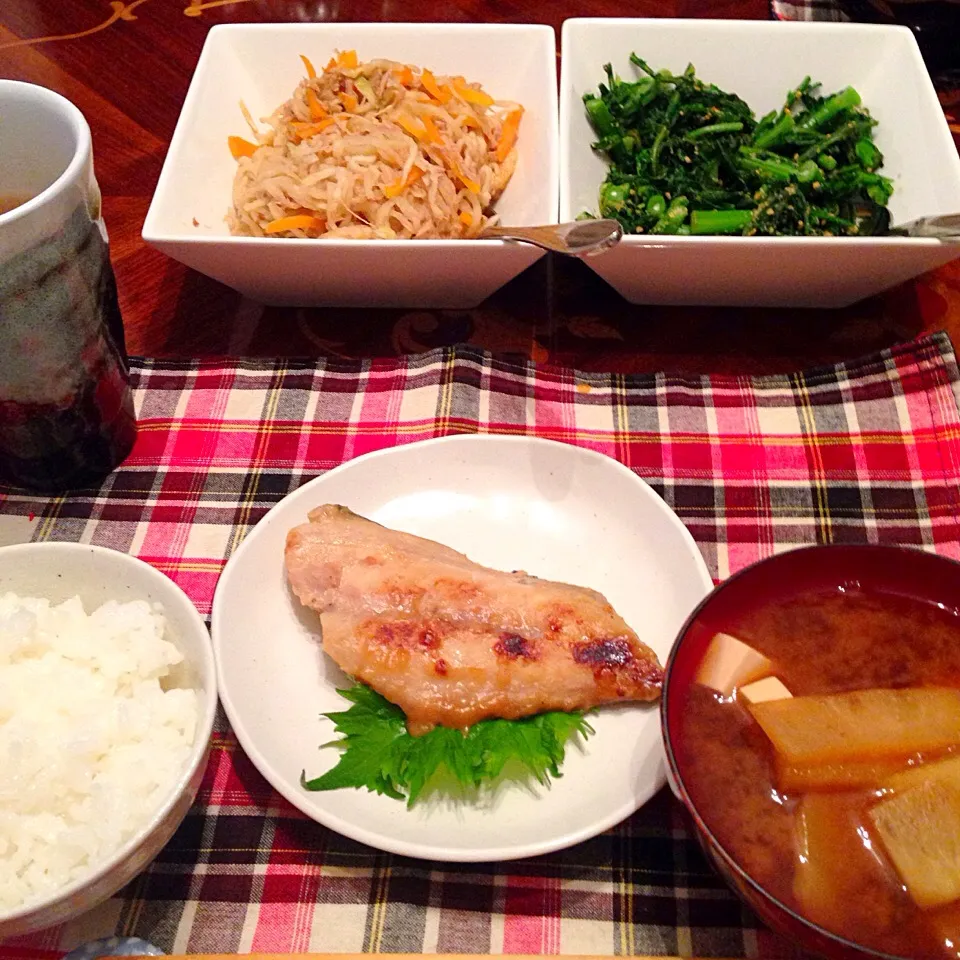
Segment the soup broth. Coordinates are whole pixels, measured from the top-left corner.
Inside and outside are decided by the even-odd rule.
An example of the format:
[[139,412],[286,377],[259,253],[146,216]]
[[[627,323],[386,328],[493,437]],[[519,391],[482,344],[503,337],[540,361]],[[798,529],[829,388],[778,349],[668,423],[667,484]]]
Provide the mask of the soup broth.
[[[719,844],[756,882],[791,909],[828,930],[883,953],[915,958],[960,957],[960,901],[922,909],[907,890],[878,833],[875,807],[896,792],[883,787],[897,771],[925,765],[951,755],[960,742],[880,762],[874,757],[851,764],[853,786],[809,788],[809,782],[785,788],[783,757],[778,758],[771,740],[740,696],[727,696],[701,684],[692,682],[674,742],[676,762],[693,803]],[[728,622],[693,625],[704,645],[719,631],[733,635],[771,660],[772,670],[794,697],[873,689],[960,688],[960,618],[955,611],[905,597],[853,588],[809,591],[754,607]],[[862,765],[870,766],[864,784],[855,782]],[[940,838],[937,844],[960,846],[960,838]]]

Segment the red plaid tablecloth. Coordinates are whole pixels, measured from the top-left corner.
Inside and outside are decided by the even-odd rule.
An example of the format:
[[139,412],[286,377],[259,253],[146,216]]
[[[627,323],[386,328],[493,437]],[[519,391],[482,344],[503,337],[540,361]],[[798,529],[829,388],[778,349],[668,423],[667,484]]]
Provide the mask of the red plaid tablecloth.
[[[131,458],[101,489],[52,500],[0,494],[0,543],[31,539],[82,540],[131,552],[153,563],[182,586],[206,615],[221,566],[246,533],[279,499],[315,475],[370,450],[455,432],[528,433],[591,447],[619,459],[652,484],[692,531],[716,579],[776,550],[816,541],[912,543],[960,558],[960,378],[951,344],[942,334],[851,364],[774,377],[603,375],[496,360],[473,349],[446,349],[399,360],[364,362],[133,362],[140,435]],[[796,955],[745,911],[708,866],[688,833],[684,812],[665,792],[617,828],[567,851],[526,861],[457,866],[404,859],[361,846],[307,820],[273,793],[241,751],[221,717],[198,804],[155,864],[112,901],[62,928],[0,944],[2,958],[48,958],[85,940],[114,933],[142,936],[173,952],[315,951],[651,954],[779,958]]]
[[775,18],[783,20],[810,20],[843,21],[848,19],[840,9],[835,0],[770,0],[771,15]]

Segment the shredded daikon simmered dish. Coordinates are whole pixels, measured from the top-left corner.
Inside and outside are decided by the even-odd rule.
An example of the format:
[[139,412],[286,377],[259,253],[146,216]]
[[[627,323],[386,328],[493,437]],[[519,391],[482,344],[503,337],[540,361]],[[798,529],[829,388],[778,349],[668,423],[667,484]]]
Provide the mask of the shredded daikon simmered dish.
[[232,235],[261,237],[364,239],[471,238],[496,221],[493,207],[509,181],[517,161],[516,143],[523,109],[518,103],[498,100],[464,77],[435,76],[430,70],[383,59],[360,63],[354,51],[339,52],[320,73],[305,56],[306,75],[289,99],[264,121],[269,129],[260,132],[241,104],[257,143],[230,136],[229,146],[238,163],[227,222]]

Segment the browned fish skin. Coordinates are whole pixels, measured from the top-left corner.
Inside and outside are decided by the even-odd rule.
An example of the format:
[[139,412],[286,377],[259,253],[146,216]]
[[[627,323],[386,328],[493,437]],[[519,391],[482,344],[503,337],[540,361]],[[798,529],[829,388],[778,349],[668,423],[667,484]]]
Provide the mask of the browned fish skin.
[[324,505],[310,512],[309,523],[293,528],[287,536],[285,559],[289,583],[301,602],[321,614],[323,648],[345,672],[362,680],[405,712],[411,732],[420,733],[436,724],[463,729],[486,717],[518,718],[548,710],[586,709],[609,701],[657,699],[663,674],[657,659],[599,593],[589,589],[485,568],[441,544],[383,527],[339,505]]

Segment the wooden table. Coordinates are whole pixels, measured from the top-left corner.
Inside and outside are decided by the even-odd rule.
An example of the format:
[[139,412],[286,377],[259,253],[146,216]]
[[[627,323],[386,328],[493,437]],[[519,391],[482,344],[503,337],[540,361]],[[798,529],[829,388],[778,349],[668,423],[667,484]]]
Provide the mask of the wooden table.
[[960,338],[960,261],[882,295],[837,311],[630,306],[581,263],[548,256],[473,311],[325,310],[266,309],[146,247],[139,234],[206,31],[217,22],[312,20],[360,21],[426,19],[546,22],[558,31],[564,18],[576,15],[624,15],[760,19],[769,16],[767,0],[637,0],[628,10],[613,0],[466,0],[444,5],[400,5],[394,0],[82,0],[59,4],[38,0],[4,0],[0,8],[0,75],[47,85],[75,101],[90,122],[130,353],[155,357],[313,355],[375,356],[414,352],[464,340],[491,350],[595,370],[775,371],[850,358],[930,330],[943,329]]

